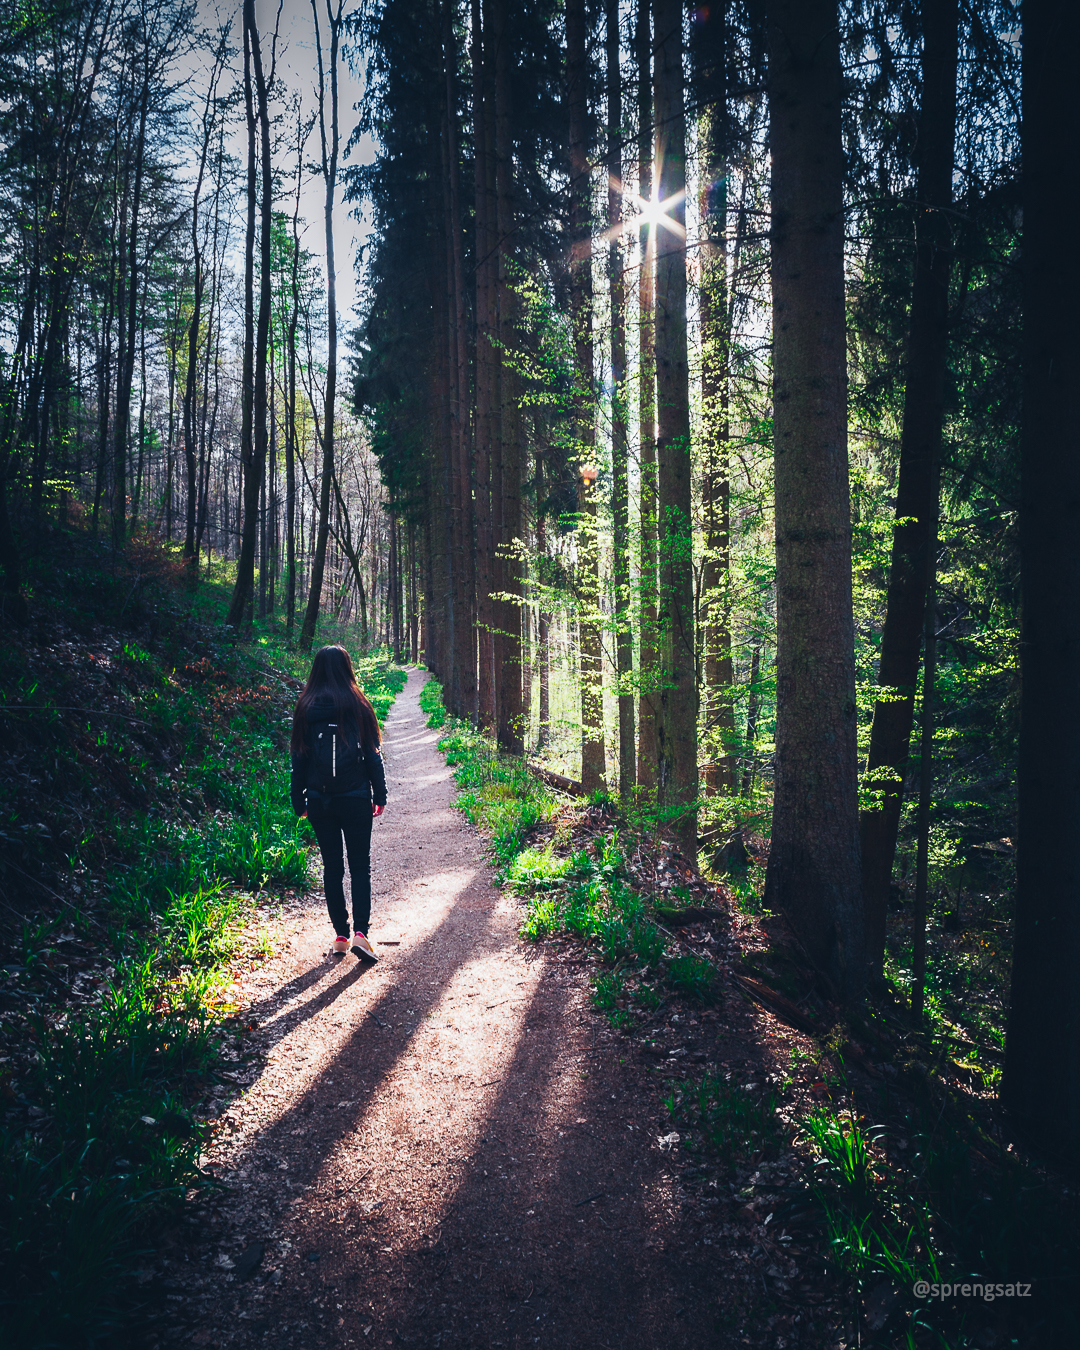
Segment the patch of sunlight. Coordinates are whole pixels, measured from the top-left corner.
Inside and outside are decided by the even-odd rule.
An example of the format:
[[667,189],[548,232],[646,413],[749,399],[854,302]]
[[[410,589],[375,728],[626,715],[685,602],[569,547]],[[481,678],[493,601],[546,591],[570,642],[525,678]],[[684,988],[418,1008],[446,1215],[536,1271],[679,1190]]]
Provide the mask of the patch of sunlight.
[[[263,1131],[271,1129],[326,1072],[336,1053],[355,1034],[355,1024],[341,1017],[341,1008],[334,1002],[308,1017],[305,1007],[324,998],[333,981],[346,977],[354,963],[350,956],[339,965],[328,966],[325,975],[280,1006],[262,1025],[271,1035],[279,1024],[293,1024],[275,1045],[267,1065],[246,1094],[244,1115],[253,1108]],[[380,901],[382,931],[392,931],[400,944],[391,954],[380,951],[382,959],[363,983],[347,996],[359,1004],[355,1014],[361,1017],[368,1007],[378,1002],[398,976],[409,977],[408,956],[434,935],[477,876],[476,868],[435,872],[410,883],[410,895]],[[312,1027],[319,1028],[318,1044],[321,1051],[302,1067],[295,1054],[311,1045]],[[292,1065],[283,1085],[281,1063]]]
[[[458,967],[432,1004],[420,997],[413,1006],[425,1008],[410,1030],[408,1044],[378,1083],[351,1125],[355,1133],[326,1158],[322,1169],[327,1176],[339,1175],[359,1148],[370,1163],[382,1148],[428,1141],[439,1128],[437,1121],[452,1112],[454,1153],[470,1149],[483,1136],[489,1112],[511,1070],[542,974],[542,962],[526,965],[513,946],[498,943]],[[367,1138],[367,1120],[384,1120],[389,1116],[398,1121],[393,1140],[377,1135]],[[435,1110],[433,1120],[414,1107],[416,1100]],[[449,1203],[453,1193],[447,1192],[443,1198]]]
[[[483,1146],[495,1120],[505,1130],[507,1110],[529,1122],[529,1149],[507,1163],[522,1176],[529,1204],[545,1209],[565,1183],[576,1144],[571,1130],[579,1125],[588,1074],[583,1048],[563,1038],[553,1056],[547,1039],[534,1052],[545,1056],[542,1071],[532,1060],[528,1029],[548,967],[544,958],[526,963],[515,944],[499,944],[459,967],[410,1037],[409,1044],[366,1101],[346,1136],[336,1143],[320,1168],[323,1179],[345,1176],[359,1155],[371,1170],[371,1197],[405,1196],[415,1180],[429,1174],[435,1158],[442,1169],[438,1192],[425,1195],[424,1227],[429,1235],[456,1209],[484,1208],[488,1158]],[[387,1215],[402,1249],[424,1246],[427,1237],[405,1226],[407,1205],[400,1219]],[[388,1187],[385,1178],[406,1158],[405,1171]]]

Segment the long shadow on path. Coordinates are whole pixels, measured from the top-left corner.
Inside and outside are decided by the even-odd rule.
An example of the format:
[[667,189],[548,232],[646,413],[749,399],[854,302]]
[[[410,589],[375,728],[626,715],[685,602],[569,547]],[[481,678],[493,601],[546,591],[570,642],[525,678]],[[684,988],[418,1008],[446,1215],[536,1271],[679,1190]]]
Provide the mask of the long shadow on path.
[[[725,1344],[715,1325],[715,1250],[696,1246],[676,1210],[671,1178],[642,1104],[654,1098],[641,1069],[621,1063],[625,1048],[589,1007],[579,974],[549,954],[527,951],[517,937],[514,903],[491,888],[476,838],[449,809],[449,779],[415,704],[419,681],[411,680],[388,731],[396,824],[384,837],[379,930],[400,933],[400,943],[375,970],[349,969],[271,1024],[275,1062],[251,1097],[242,1129],[214,1152],[231,1192],[205,1227],[201,1258],[184,1274],[187,1314],[167,1338],[174,1344],[266,1345],[291,1350],[328,1345],[467,1347],[669,1347],[690,1350]],[[257,1276],[244,1284],[222,1269],[253,1243],[266,1247]],[[313,967],[278,992],[299,999],[319,982]],[[314,920],[305,949],[313,960],[325,936]]]

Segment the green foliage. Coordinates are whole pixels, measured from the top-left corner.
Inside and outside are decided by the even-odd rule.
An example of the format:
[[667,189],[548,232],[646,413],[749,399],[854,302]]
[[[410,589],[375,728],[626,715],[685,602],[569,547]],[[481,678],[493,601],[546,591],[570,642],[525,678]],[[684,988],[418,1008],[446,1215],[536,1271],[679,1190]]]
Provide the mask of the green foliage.
[[459,791],[456,803],[470,821],[488,833],[496,859],[509,866],[521,851],[526,834],[538,823],[551,819],[559,809],[558,801],[549,788],[527,770],[522,761],[500,754],[492,739],[455,719],[450,719],[448,733],[438,744],[452,768]]
[[708,1002],[712,998],[715,979],[715,969],[710,962],[703,958],[691,955],[672,958],[669,963],[667,979],[673,990],[700,1003]]
[[[940,1102],[926,1097],[912,1114],[910,1138],[891,1150],[885,1129],[869,1126],[850,1108],[821,1107],[804,1121],[805,1139],[815,1157],[813,1190],[836,1263],[855,1295],[886,1280],[906,1295],[916,1281],[1010,1284],[1020,1268],[1038,1272],[1042,1294],[1037,1306],[993,1305],[1002,1334],[1039,1327],[1046,1344],[1071,1344],[1077,1333],[1076,1309],[1068,1291],[1074,1278],[1075,1238],[1070,1218],[1040,1180],[1012,1157],[1000,1153],[993,1168],[982,1151],[988,1140],[974,1144],[970,1122],[950,1123]],[[899,1302],[881,1334],[887,1345],[907,1327],[924,1328],[930,1343],[973,1348],[980,1345],[979,1302],[965,1299],[932,1300],[914,1305],[906,1297]]]
[[807,1134],[819,1151],[822,1163],[830,1170],[845,1196],[846,1201],[855,1213],[861,1216],[868,1212],[873,1183],[870,1171],[870,1140],[853,1114],[849,1112],[842,1115],[823,1109],[809,1115],[804,1123]]
[[353,662],[359,686],[371,702],[381,723],[385,720],[397,696],[407,683],[408,675],[404,669],[392,665],[385,654],[375,653],[364,657],[354,656]]
[[593,978],[592,1001],[595,1007],[603,1011],[609,1011],[615,1009],[619,999],[622,994],[625,977],[620,971],[602,972]]
[[776,1094],[759,1092],[755,1084],[738,1084],[727,1075],[706,1074],[700,1081],[687,1080],[672,1085],[667,1100],[669,1113],[694,1129],[705,1146],[726,1158],[735,1158],[776,1152],[783,1138],[784,1126],[777,1114]]
[[803,1126],[817,1153],[815,1193],[823,1211],[834,1259],[860,1294],[869,1279],[891,1276],[907,1290],[920,1278],[935,1283],[940,1276],[930,1240],[925,1208],[920,1208],[914,1223],[897,1225],[889,1207],[889,1197],[871,1166],[872,1134],[868,1134],[853,1112],[824,1108],[808,1116]]
[[297,820],[291,808],[288,793],[288,768],[280,761],[267,772],[249,776],[243,814],[236,814],[223,826],[215,824],[205,834],[205,867],[208,872],[229,878],[255,890],[274,884],[303,888],[308,884],[308,853],[313,834],[306,820]]
[[[630,949],[636,961],[643,965],[656,965],[666,953],[666,938],[656,925],[637,919],[630,928]],[[671,981],[673,989],[675,984]]]
[[129,942],[99,1000],[53,1019],[38,1017],[32,1027],[38,1063],[26,1090],[43,1120],[35,1131],[0,1135],[0,1236],[4,1249],[6,1292],[0,1302],[0,1329],[7,1345],[43,1346],[80,1343],[82,1337],[122,1323],[128,1312],[123,1273],[149,1228],[181,1201],[186,1188],[207,1184],[198,1162],[206,1131],[194,1121],[187,1102],[214,1069],[220,1033],[215,1026],[230,1006],[223,997],[229,959],[240,949],[252,916],[252,902],[216,885],[170,896],[149,936]]
[[419,704],[421,709],[427,716],[426,726],[431,729],[438,729],[442,727],[446,719],[446,713],[442,699],[442,685],[433,678],[429,678],[421,690],[419,698]]
[[[607,966],[656,972],[668,990],[702,1003],[712,999],[716,970],[707,959],[690,955],[667,958],[667,936],[649,916],[642,898],[627,885],[622,875],[624,865],[617,835],[596,841],[596,846],[560,858],[551,847],[520,853],[507,871],[507,878],[526,898],[525,915],[520,932],[531,941],[564,932],[592,945]],[[644,1010],[654,1010],[663,1002],[663,994],[640,977],[624,994]],[[604,983],[605,1010],[611,1011],[625,992],[621,979]],[[620,1018],[617,1025],[629,1025],[628,1019]]]
[[527,849],[517,854],[505,872],[505,882],[523,894],[545,891],[561,886],[574,871],[573,858],[556,856],[552,846],[539,849]]
[[[13,752],[44,768],[15,797],[9,778],[0,778],[0,869],[10,859],[45,880],[50,891],[85,899],[38,918],[31,898],[17,897],[30,913],[11,951],[22,959],[15,979],[49,995],[59,941],[95,942],[108,964],[97,992],[84,1002],[30,1001],[42,1011],[20,1020],[19,1095],[12,1098],[15,1067],[0,1063],[0,1091],[26,1111],[24,1128],[0,1133],[0,1343],[28,1348],[120,1343],[144,1299],[130,1282],[131,1269],[188,1190],[209,1184],[198,1163],[208,1134],[197,1118],[218,1073],[224,1020],[233,1014],[230,963],[267,954],[267,933],[252,933],[256,891],[307,886],[311,828],[294,817],[289,801],[287,739],[297,684],[311,664],[265,634],[249,646],[194,624],[176,597],[189,595],[189,578],[168,550],[137,543],[129,556],[98,553],[77,535],[67,556],[58,559],[49,647],[34,647],[23,633],[0,646],[5,733]],[[380,652],[356,659],[358,678],[382,719],[407,677]],[[211,618],[221,598],[211,587],[189,598]],[[108,692],[109,719],[99,717],[101,688]]]
[[233,766],[229,789],[237,810],[208,818],[199,828],[181,828],[158,819],[139,821],[117,829],[115,840],[126,861],[113,878],[110,894],[114,909],[124,917],[147,919],[173,894],[217,879],[220,883],[233,882],[256,891],[275,884],[303,889],[309,884],[308,853],[312,839],[310,825],[294,816],[288,797],[288,769],[280,762],[267,764],[261,753],[272,748],[257,742],[251,746],[251,758]]

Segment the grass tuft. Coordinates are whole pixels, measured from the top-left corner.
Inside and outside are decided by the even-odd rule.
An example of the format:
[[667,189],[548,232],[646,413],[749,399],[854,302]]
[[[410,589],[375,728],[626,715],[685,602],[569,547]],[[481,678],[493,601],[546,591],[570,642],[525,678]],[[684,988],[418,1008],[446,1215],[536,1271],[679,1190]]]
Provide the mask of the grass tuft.
[[[36,894],[20,898],[26,917],[6,945],[0,1008],[0,1095],[7,1127],[0,1129],[0,1344],[26,1348],[126,1344],[145,1297],[130,1278],[189,1191],[212,1184],[199,1165],[217,1087],[221,1047],[236,1008],[230,973],[234,959],[269,954],[268,934],[252,934],[257,891],[308,886],[311,827],[294,817],[289,803],[287,740],[297,689],[311,662],[268,636],[243,644],[192,619],[196,606],[218,602],[208,584],[192,593],[188,571],[167,566],[168,550],[140,541],[119,561],[101,560],[87,543],[73,549],[83,567],[62,574],[50,610],[49,647],[21,635],[0,647],[5,735],[14,748],[45,768],[28,790],[0,777],[0,814],[38,823],[33,833],[0,831],[0,867],[65,897],[63,915],[38,915]],[[407,676],[379,652],[354,661],[359,681],[383,721]],[[233,1025],[235,1050],[243,1050],[242,1032]],[[134,589],[126,563],[139,564]]]
[[725,1157],[733,1158],[776,1153],[783,1139],[785,1128],[777,1113],[776,1094],[759,1092],[754,1084],[738,1084],[729,1077],[707,1074],[698,1081],[688,1080],[673,1084],[666,1100],[669,1113],[694,1128],[708,1147]]
[[421,690],[419,698],[419,704],[421,709],[427,716],[426,726],[430,729],[439,729],[444,725],[447,715],[442,699],[442,685],[433,678],[429,678]]
[[489,737],[451,718],[448,734],[438,743],[458,785],[457,805],[472,823],[488,833],[495,858],[508,867],[523,849],[525,837],[534,826],[553,817],[559,808],[558,801],[547,787],[532,775],[521,761],[500,754]]
[[669,984],[674,991],[700,1003],[706,1003],[713,998],[716,972],[712,964],[706,959],[692,955],[673,957],[669,964],[667,977]]

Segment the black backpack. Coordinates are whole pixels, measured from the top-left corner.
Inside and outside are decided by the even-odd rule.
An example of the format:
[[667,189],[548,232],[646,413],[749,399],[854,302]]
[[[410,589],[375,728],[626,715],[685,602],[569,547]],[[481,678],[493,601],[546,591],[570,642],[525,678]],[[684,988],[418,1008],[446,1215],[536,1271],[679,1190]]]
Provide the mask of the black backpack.
[[320,719],[309,724],[308,737],[310,747],[307,788],[322,795],[334,795],[358,790],[369,781],[362,749],[356,727],[340,727],[334,722]]

